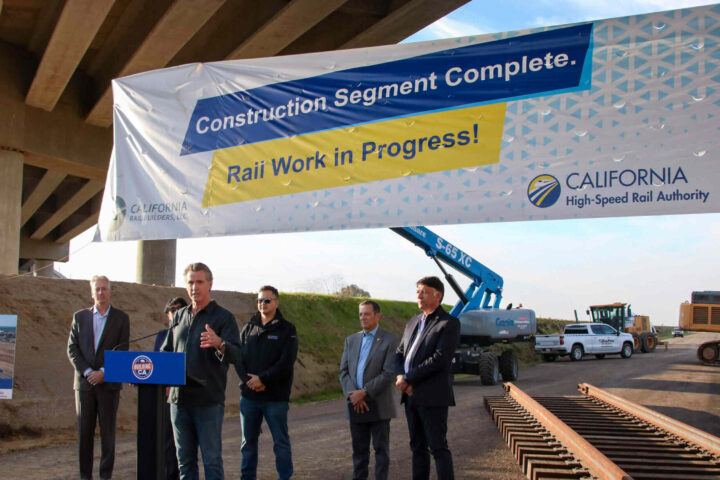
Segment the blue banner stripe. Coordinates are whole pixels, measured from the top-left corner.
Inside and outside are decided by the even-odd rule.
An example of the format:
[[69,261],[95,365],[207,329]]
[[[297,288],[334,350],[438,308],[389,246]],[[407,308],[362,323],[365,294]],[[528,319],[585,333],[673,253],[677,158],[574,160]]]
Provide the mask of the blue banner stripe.
[[451,49],[406,59],[329,73],[324,75],[265,86],[246,91],[198,100],[190,120],[180,154],[186,155],[386,119],[482,103],[494,103],[516,98],[529,97],[559,91],[572,91],[590,88],[590,63],[588,57],[592,35],[592,23]]

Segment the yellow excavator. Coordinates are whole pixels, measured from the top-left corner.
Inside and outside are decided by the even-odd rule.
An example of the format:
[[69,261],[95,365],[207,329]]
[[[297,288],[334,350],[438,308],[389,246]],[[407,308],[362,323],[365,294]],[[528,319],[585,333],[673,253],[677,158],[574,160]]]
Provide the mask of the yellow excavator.
[[633,351],[647,353],[653,352],[656,348],[658,343],[658,339],[651,326],[649,316],[645,315],[633,315],[630,305],[623,303],[617,302],[612,304],[598,305],[591,306],[587,313],[591,316],[593,322],[605,323],[611,326],[620,332],[628,333],[632,335],[634,343]]
[[[680,305],[679,324],[680,329],[687,331],[720,333],[720,291],[699,291],[691,293],[691,303],[686,302]],[[698,348],[697,353],[698,358],[703,364],[710,365],[720,366],[720,340],[702,343]]]

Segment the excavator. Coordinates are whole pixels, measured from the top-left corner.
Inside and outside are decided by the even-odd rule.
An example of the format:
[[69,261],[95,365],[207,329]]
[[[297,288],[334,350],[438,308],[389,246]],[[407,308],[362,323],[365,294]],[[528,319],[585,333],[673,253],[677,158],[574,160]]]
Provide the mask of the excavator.
[[[691,303],[686,302],[680,305],[679,324],[680,329],[687,331],[720,333],[720,291],[697,291],[691,293]],[[706,365],[720,366],[720,340],[705,342],[698,347],[697,354],[699,361]]]
[[[496,343],[508,344],[512,342],[529,341],[536,332],[537,324],[534,310],[520,308],[510,309],[500,307],[502,296],[503,281],[502,277],[449,242],[428,229],[421,226],[391,228],[394,232],[413,243],[425,251],[426,255],[433,259],[444,275],[445,279],[454,291],[459,299],[449,313],[459,319],[461,325],[460,344],[453,359],[453,372],[479,375],[482,385],[493,385],[499,382],[500,375],[505,382],[517,380],[518,366],[517,358],[512,350],[505,350],[500,356],[485,349]],[[448,273],[443,264],[447,265],[473,280],[464,291],[452,275]]]

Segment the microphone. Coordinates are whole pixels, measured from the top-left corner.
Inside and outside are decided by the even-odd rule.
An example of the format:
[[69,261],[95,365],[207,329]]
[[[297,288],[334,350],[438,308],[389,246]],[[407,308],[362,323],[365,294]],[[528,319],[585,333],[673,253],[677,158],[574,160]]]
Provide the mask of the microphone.
[[150,337],[156,336],[160,333],[165,331],[167,329],[162,329],[160,330],[155,332],[138,338],[132,339],[126,342],[121,343],[112,348],[112,351],[114,351],[118,348],[122,346],[129,346],[129,345],[144,339],[146,339]]

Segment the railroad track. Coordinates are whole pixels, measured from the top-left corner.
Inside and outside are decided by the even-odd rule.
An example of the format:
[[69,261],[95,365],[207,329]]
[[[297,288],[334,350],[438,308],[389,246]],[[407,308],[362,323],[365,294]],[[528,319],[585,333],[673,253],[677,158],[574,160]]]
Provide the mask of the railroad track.
[[720,438],[714,436],[634,403],[587,384],[577,386],[583,396],[541,397],[532,398],[510,383],[506,383],[504,397],[485,397],[485,403],[502,435],[529,479],[665,480],[699,480],[720,479]]

